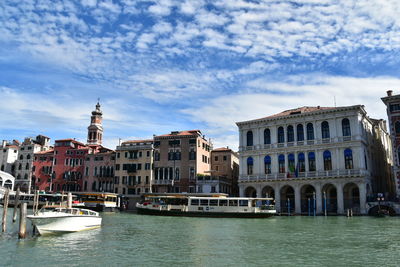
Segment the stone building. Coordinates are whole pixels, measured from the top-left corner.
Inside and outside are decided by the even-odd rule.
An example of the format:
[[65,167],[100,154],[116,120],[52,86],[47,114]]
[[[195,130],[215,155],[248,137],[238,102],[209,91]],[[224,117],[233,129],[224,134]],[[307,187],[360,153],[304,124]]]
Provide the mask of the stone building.
[[400,197],[400,94],[396,95],[393,95],[393,91],[389,90],[386,97],[381,98],[383,102],[387,107],[387,111],[389,127],[390,134],[392,143],[393,167],[393,171],[395,183],[397,199]]
[[153,168],[153,140],[134,140],[123,142],[116,150],[115,173],[115,192],[130,197],[136,197],[143,193],[151,192],[152,186]]
[[39,135],[34,138],[25,138],[24,142],[20,146],[18,158],[16,162],[16,169],[15,173],[16,181],[15,187],[20,187],[21,191],[29,193],[33,188],[35,184],[35,181],[32,181],[34,161],[34,154],[40,151],[46,151],[52,148],[49,145],[50,138],[43,135]]
[[228,148],[219,148],[211,150],[211,169],[209,174],[205,175],[197,175],[197,193],[225,193],[231,196],[238,196],[239,192],[238,188],[239,166],[239,159],[237,153]]
[[188,131],[173,131],[169,134],[154,136],[154,171],[153,192],[163,193],[168,192],[187,192],[192,193],[196,192],[196,183],[198,174],[208,175],[211,164],[210,157],[212,146],[211,142],[207,140],[200,130],[192,130]]
[[19,149],[20,143],[16,140],[11,141],[13,142],[8,142],[4,139],[0,148],[0,170],[8,173],[12,175],[13,176],[15,176],[16,172],[16,162],[18,158]]
[[[375,164],[373,164],[374,148],[373,141],[380,142],[379,146],[384,151],[389,151],[390,144],[388,134],[383,126],[376,125],[376,120],[369,119],[362,105],[342,107],[303,107],[285,111],[268,117],[237,123],[239,130],[240,177],[239,186],[241,196],[267,196],[275,198],[277,210],[283,212],[290,210],[298,214],[314,211],[319,214],[325,211],[337,214],[343,214],[346,209],[351,209],[356,213],[365,214],[367,197],[374,194],[377,176],[373,177]],[[387,157],[375,158],[375,161],[383,160],[383,165],[388,166]],[[374,138],[374,131],[379,132],[379,138]]]

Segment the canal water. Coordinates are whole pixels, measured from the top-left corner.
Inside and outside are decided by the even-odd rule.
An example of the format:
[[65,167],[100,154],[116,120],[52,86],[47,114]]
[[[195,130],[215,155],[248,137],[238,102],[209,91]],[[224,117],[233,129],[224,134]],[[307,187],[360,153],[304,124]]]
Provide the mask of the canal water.
[[17,240],[17,223],[12,224],[9,217],[7,233],[0,233],[0,266],[400,266],[400,217],[384,218],[360,217],[276,217],[265,219],[229,219],[207,218],[163,217],[139,215],[132,213],[103,213],[103,225],[100,229],[57,236],[29,237],[25,240]]

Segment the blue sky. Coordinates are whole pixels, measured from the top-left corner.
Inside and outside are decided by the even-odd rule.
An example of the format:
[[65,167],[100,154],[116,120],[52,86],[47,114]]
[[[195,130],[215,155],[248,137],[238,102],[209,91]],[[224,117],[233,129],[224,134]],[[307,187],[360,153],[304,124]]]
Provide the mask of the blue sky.
[[214,143],[215,147],[229,146],[237,150],[238,136],[235,122],[267,116],[291,108],[302,106],[334,106],[334,97],[338,106],[364,104],[370,117],[386,119],[385,107],[380,99],[389,88],[400,94],[400,63],[400,2],[392,0],[300,0],[296,1],[248,0],[171,0],[149,1],[131,0],[111,1],[86,0],[76,1],[28,0],[14,1],[2,0],[0,6],[0,139],[9,139],[45,134],[53,139],[74,138],[85,142],[90,113],[99,97],[104,111],[105,145],[113,148],[120,140],[146,138],[176,130],[201,129]]

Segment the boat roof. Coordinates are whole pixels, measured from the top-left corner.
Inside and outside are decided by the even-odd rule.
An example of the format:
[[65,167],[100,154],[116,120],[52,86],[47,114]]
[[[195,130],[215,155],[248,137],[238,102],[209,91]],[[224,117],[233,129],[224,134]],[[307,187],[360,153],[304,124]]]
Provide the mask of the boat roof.
[[105,196],[103,195],[113,196],[117,197],[118,195],[119,194],[108,192],[73,192],[74,195],[90,195],[95,196],[93,195],[100,196]]
[[146,193],[141,196],[148,197],[166,197],[171,198],[190,197],[228,197],[228,194],[222,193]]

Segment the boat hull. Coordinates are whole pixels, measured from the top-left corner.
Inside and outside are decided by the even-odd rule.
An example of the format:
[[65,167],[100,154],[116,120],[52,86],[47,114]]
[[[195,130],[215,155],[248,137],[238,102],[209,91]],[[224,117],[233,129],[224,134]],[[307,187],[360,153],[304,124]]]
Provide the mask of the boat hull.
[[101,217],[87,216],[71,216],[49,217],[45,218],[36,216],[29,216],[26,218],[30,219],[38,231],[40,235],[48,234],[65,233],[76,232],[86,230],[94,229],[100,227],[102,219]]
[[168,210],[159,210],[144,208],[137,207],[137,213],[140,214],[146,215],[169,216],[174,216],[197,217],[205,217],[228,218],[266,218],[271,217],[275,215],[275,213],[259,212],[256,213],[252,212],[198,212],[190,211]]

